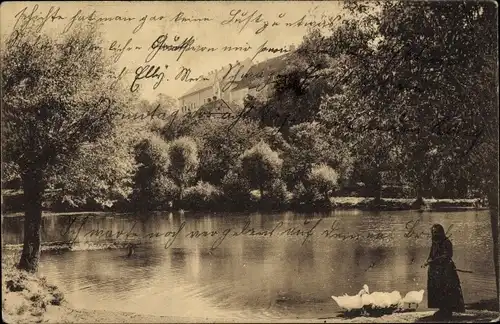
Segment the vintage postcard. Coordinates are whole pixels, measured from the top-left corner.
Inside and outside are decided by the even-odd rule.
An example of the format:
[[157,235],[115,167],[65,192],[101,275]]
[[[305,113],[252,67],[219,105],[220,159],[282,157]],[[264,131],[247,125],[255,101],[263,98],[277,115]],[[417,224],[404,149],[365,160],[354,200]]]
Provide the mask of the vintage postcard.
[[2,319],[8,323],[177,323],[182,322],[237,323],[314,322],[318,323],[383,322],[492,322],[499,319],[498,164],[498,4],[492,1],[345,1],[135,1],[3,2],[0,7],[2,166]]

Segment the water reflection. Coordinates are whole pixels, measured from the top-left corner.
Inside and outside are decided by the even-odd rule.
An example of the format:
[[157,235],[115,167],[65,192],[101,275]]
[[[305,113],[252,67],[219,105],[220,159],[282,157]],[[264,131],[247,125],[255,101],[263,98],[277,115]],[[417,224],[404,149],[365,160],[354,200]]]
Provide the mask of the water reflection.
[[[97,233],[104,231],[134,233],[138,236],[121,235],[120,240],[141,243],[129,259],[123,249],[100,250],[42,254],[41,272],[66,291],[68,297],[77,307],[126,311],[162,315],[204,317],[211,316],[241,319],[285,317],[328,317],[338,310],[330,295],[356,294],[364,283],[368,284],[372,291],[387,291],[398,290],[403,294],[426,286],[426,270],[419,268],[428,256],[431,241],[427,234],[405,238],[408,221],[417,222],[417,233],[427,233],[432,223],[440,223],[446,228],[452,226],[451,239],[454,245],[454,259],[458,268],[473,271],[473,273],[459,273],[467,304],[495,297],[494,271],[491,258],[492,246],[488,212],[442,213],[425,213],[401,212],[373,213],[351,211],[309,215],[288,212],[280,214],[201,214],[157,213],[149,215],[120,215],[48,216],[43,219],[42,241],[51,242],[73,239],[78,232],[78,240],[87,240],[97,243],[113,240]],[[241,231],[247,220],[257,230],[272,230],[280,220],[284,224],[280,231],[292,227],[308,230],[321,218],[313,237],[305,241],[303,236],[295,235],[263,237],[246,235],[229,235],[216,250],[209,250],[217,237],[201,237],[193,239],[185,235],[193,231],[210,232],[230,228],[237,232]],[[3,231],[4,243],[17,244],[22,242],[23,218],[4,218]],[[339,232],[359,233],[361,238],[344,240],[322,236],[323,231],[331,229],[334,220]],[[185,221],[185,227],[170,248],[164,249],[169,238],[162,235],[153,239],[144,239],[144,235],[172,231],[180,228]],[[367,239],[368,235],[384,234],[377,238]],[[72,231],[63,232],[74,221]]]

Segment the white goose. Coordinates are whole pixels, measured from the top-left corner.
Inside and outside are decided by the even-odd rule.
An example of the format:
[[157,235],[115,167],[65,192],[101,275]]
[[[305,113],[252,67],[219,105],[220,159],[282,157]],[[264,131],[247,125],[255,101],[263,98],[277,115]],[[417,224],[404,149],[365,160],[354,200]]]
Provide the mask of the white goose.
[[389,296],[391,300],[391,306],[399,306],[401,303],[402,297],[399,291],[393,290],[389,295]]
[[373,305],[375,301],[373,297],[373,296],[370,295],[369,291],[369,287],[365,284],[364,286],[363,284],[363,289],[364,293],[362,293],[361,297],[362,299],[363,307],[366,306],[371,306]]
[[372,298],[373,296],[374,301],[373,306],[377,308],[386,308],[391,306],[391,298],[389,293],[385,292],[375,292],[371,293]]
[[382,292],[376,292],[369,294],[369,288],[366,284],[362,287],[369,295],[363,295],[362,298],[366,301],[365,306],[370,304],[375,307],[383,308],[387,307],[400,305],[402,298],[400,292],[395,290],[390,293]]
[[418,308],[419,304],[422,302],[424,293],[424,289],[417,291],[412,291],[408,292],[402,300],[403,303],[408,303],[409,305],[410,308],[411,306],[411,304],[416,304],[416,308]]
[[366,293],[364,289],[363,289],[359,291],[357,295],[351,296],[350,296],[346,294],[343,296],[331,296],[334,301],[338,304],[338,306],[348,311],[360,309],[363,307],[362,295]]

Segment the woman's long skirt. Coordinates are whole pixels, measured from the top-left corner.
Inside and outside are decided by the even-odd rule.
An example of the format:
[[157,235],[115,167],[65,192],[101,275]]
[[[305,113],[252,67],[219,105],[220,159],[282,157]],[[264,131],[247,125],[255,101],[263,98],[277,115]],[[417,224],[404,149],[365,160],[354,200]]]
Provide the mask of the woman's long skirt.
[[463,296],[459,278],[453,262],[440,265],[431,265],[428,270],[428,308],[436,308],[456,312],[465,312],[465,308]]

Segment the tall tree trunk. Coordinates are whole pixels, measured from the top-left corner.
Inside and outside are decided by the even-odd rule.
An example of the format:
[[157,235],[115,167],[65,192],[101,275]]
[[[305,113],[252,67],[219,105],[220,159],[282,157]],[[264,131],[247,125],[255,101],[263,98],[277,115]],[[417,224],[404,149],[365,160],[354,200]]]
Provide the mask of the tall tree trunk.
[[412,208],[419,209],[423,207],[425,203],[423,199],[425,192],[426,187],[429,182],[428,173],[429,171],[425,169],[425,153],[430,149],[427,147],[418,147],[414,153],[412,163],[413,174],[412,177],[413,178],[416,197],[416,200],[412,204]]
[[22,254],[19,264],[19,268],[28,271],[33,272],[37,271],[40,257],[41,237],[42,200],[43,196],[44,186],[41,172],[34,171],[32,172],[28,172],[22,176],[24,195],[25,210],[24,227],[24,241]]
[[493,242],[493,258],[495,273],[496,281],[496,285],[497,301],[499,304],[499,312],[500,310],[500,284],[499,261],[499,223],[498,196],[498,192],[496,189],[494,192],[490,192],[488,199],[490,216],[492,234]]
[[382,182],[381,175],[380,171],[376,171],[373,175],[373,180],[372,178],[373,184],[374,204],[378,206],[381,204],[382,186]]
[[184,208],[184,204],[183,202],[184,194],[183,196],[184,190],[184,188],[182,183],[180,184],[179,185],[179,193],[178,197],[179,197],[177,204],[177,208],[178,207]]
[[261,198],[260,196],[260,201],[262,202],[264,198],[264,189],[262,184],[260,184],[259,187]]
[[425,204],[423,199],[424,193],[423,184],[421,180],[417,180],[416,186],[415,187],[416,199],[412,204],[412,208],[417,209],[422,208]]

